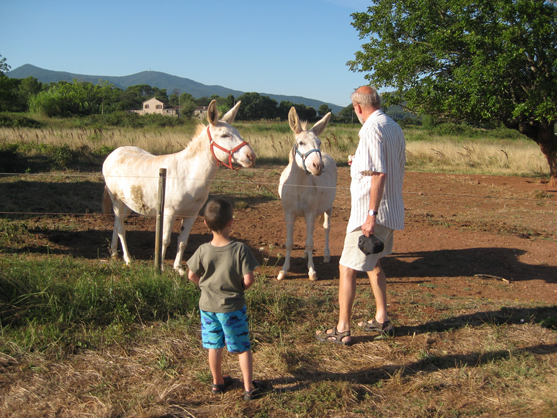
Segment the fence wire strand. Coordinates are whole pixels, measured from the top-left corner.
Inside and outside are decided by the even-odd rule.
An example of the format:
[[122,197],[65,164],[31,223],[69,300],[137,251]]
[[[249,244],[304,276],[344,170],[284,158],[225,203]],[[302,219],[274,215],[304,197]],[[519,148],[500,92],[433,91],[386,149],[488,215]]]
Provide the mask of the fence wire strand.
[[[281,183],[273,182],[249,181],[237,180],[215,179],[208,180],[203,178],[189,177],[178,177],[166,176],[167,180],[184,180],[215,183],[255,185],[261,187],[278,197],[278,189]],[[402,190],[403,195],[415,195],[453,198],[457,197],[490,200],[515,201],[539,201],[539,199],[510,197],[482,196],[468,194],[419,192],[407,191]],[[57,216],[92,216],[90,215],[109,217],[114,217],[114,214],[105,214],[94,212],[28,212],[6,211],[0,211],[0,215]],[[95,177],[101,179],[105,178],[100,173],[71,173],[67,174],[33,173],[0,173],[0,177],[5,176],[54,177]],[[351,187],[327,186],[299,185],[286,184],[282,187],[318,188],[325,189],[335,189],[338,191],[349,191]],[[113,178],[143,178],[158,179],[159,175],[155,176],[109,176]],[[145,215],[133,212],[131,216],[137,216],[154,217],[157,215]],[[190,216],[181,215],[176,218],[178,219],[195,217]],[[274,187],[276,191],[271,190],[267,187]],[[247,193],[234,193],[240,195]]]

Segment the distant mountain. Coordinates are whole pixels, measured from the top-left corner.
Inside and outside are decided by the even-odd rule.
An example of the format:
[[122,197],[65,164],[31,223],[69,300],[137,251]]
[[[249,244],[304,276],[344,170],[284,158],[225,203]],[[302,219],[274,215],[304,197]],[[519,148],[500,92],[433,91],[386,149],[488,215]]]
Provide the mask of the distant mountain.
[[[205,85],[189,79],[154,71],[146,71],[126,76],[99,76],[76,74],[65,72],[47,70],[28,64],[24,65],[6,73],[7,77],[22,79],[31,76],[43,83],[78,80],[95,84],[105,81],[123,90],[130,86],[143,84],[163,89],[170,95],[174,89],[179,89],[182,93],[187,92],[195,98],[216,96],[225,97],[231,95],[238,97],[246,92],[231,89],[217,85]],[[328,105],[335,114],[343,108],[337,105],[303,97],[272,94],[257,92],[264,96],[268,96],[278,102],[289,101],[295,104],[304,104],[317,110],[324,103]]]

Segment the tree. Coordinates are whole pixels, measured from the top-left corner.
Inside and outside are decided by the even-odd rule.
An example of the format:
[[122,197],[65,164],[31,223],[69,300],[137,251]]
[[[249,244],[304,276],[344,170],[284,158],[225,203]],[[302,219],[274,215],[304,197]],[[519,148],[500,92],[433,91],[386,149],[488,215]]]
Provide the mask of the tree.
[[19,79],[18,94],[20,106],[22,111],[27,111],[29,107],[29,102],[31,97],[35,96],[43,90],[43,84],[34,77],[30,76],[24,79]]
[[237,99],[242,102],[237,115],[237,120],[260,120],[264,119],[268,120],[277,118],[278,114],[277,101],[266,96],[263,96],[255,92],[248,93],[245,93]]
[[361,51],[356,52],[354,60],[347,63],[351,70],[366,73],[366,79],[377,87],[390,86],[396,90],[386,97],[386,104],[400,104],[417,113],[434,115],[438,119],[457,121],[482,122],[497,121],[524,134],[539,145],[549,164],[552,185],[557,185],[557,138],[554,131],[557,114],[557,5],[554,1],[540,0],[426,0],[418,2],[413,0],[373,0],[366,13],[354,13],[352,25],[358,30],[361,39],[367,38]]
[[103,113],[107,113],[117,98],[118,95],[110,84],[106,83],[94,85],[88,82],[79,82],[75,79],[73,83],[61,82],[50,86],[48,90],[42,91],[36,95],[31,97],[29,103],[29,107],[31,112],[45,115],[50,117],[57,116],[79,116]]
[[11,67],[6,63],[6,61],[7,59],[1,55],[0,56],[0,76],[4,75],[5,72],[9,71]]
[[20,111],[19,104],[19,97],[17,93],[18,81],[17,79],[9,79],[5,74],[0,74],[0,112],[7,111]]
[[17,95],[16,91],[17,87],[17,82],[9,78],[3,73],[9,71],[11,67],[6,63],[6,58],[3,58],[0,54],[0,111],[11,111],[14,102],[17,101]]
[[282,120],[288,120],[288,115],[290,110],[294,105],[295,104],[290,101],[281,101],[278,107],[278,117]]
[[321,118],[327,114],[328,113],[332,111],[332,110],[327,104],[323,104],[318,108],[317,115]]
[[316,120],[317,113],[313,107],[309,107],[304,104],[295,104],[294,106],[298,115],[300,119],[301,120],[305,121],[312,122]]
[[335,115],[335,120],[336,122],[347,123],[359,123],[353,108],[353,104],[351,104],[345,107]]

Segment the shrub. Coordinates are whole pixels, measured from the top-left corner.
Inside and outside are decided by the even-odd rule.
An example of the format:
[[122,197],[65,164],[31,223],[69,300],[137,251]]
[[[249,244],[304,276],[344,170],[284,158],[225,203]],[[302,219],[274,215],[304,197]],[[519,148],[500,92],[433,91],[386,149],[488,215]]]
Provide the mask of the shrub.
[[33,128],[39,128],[45,125],[44,124],[34,119],[28,117],[21,114],[13,113],[0,113],[0,127],[7,127],[20,128],[24,127]]

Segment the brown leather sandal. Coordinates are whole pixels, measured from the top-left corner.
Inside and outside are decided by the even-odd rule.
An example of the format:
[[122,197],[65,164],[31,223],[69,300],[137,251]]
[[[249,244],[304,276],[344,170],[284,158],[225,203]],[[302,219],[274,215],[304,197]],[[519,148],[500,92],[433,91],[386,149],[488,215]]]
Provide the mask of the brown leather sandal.
[[342,341],[346,337],[350,337],[350,330],[342,332],[338,332],[336,325],[329,334],[327,331],[323,331],[319,334],[315,335],[316,339],[322,342],[330,342],[334,343],[348,346],[352,344],[352,340],[346,341]]

